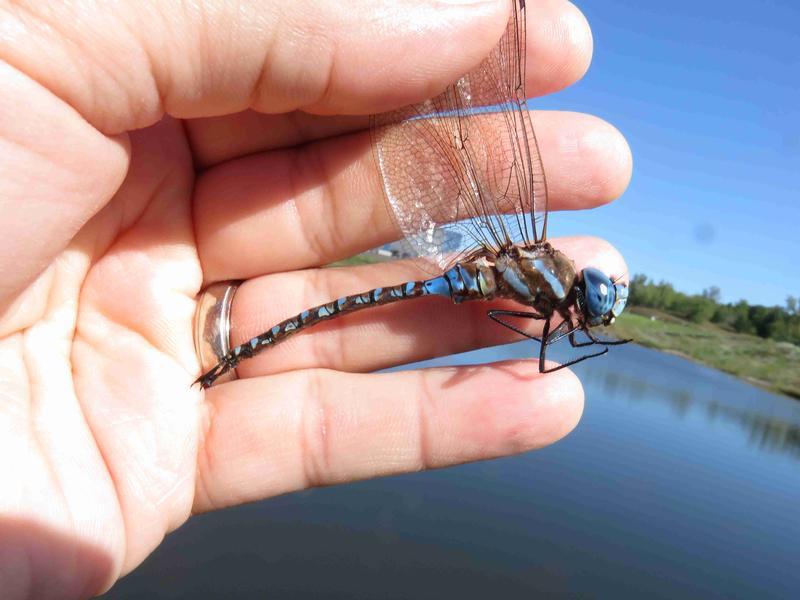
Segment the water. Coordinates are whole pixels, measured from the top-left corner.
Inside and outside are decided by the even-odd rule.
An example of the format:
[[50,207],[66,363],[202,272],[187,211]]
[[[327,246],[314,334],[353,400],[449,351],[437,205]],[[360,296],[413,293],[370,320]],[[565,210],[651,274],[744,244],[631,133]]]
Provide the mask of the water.
[[[630,345],[575,367],[586,390],[586,411],[577,429],[566,439],[546,449],[515,457],[448,469],[304,492],[195,518],[164,542],[142,567],[118,584],[104,599],[262,597],[289,598],[509,598],[539,596],[551,598],[637,597],[660,598],[800,598],[800,560],[796,549],[800,534],[800,402],[764,391],[680,358]],[[425,364],[475,363],[534,355],[533,344],[523,343],[436,360]]]

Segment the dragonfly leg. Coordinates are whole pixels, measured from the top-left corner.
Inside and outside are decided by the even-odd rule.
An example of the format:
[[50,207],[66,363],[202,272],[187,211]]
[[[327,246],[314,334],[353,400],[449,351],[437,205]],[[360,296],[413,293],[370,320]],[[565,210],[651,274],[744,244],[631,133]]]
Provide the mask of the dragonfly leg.
[[[549,345],[568,335],[573,346],[578,347],[582,345],[594,345],[596,342],[582,343],[576,341],[574,335],[579,326],[573,324],[571,320],[564,320],[552,333],[550,332],[551,318],[547,318],[537,313],[520,311],[498,310],[489,310],[486,315],[496,322],[527,338],[540,343],[539,364],[540,373],[550,373],[575,364],[587,359],[602,355],[608,352],[608,347],[599,352],[590,354],[550,368],[546,368],[546,350]],[[546,320],[541,337],[533,336],[499,317],[507,316],[540,320]]]
[[[540,373],[548,372],[545,367],[546,355],[546,350],[548,345],[545,341],[540,344],[539,363],[539,369]],[[547,340],[549,333],[551,319],[547,319],[544,326],[542,336],[542,340]]]
[[608,353],[608,348],[603,348],[603,350],[598,352],[585,355],[578,358],[556,366],[548,369],[543,369],[541,362],[541,356],[543,356],[543,352],[540,352],[540,372],[545,373],[549,373],[568,367],[572,366],[585,360],[603,355]]
[[576,335],[577,331],[572,331],[569,336],[569,340],[572,347],[577,348],[596,345],[598,343],[593,340],[586,342],[581,342],[577,340]]
[[542,339],[532,335],[522,330],[518,327],[504,320],[500,317],[506,316],[524,318],[539,320],[545,320],[546,318],[537,313],[522,311],[515,311],[494,309],[487,311],[487,316],[494,321],[499,324],[527,338],[541,343]]
[[[608,352],[608,348],[604,347],[601,351],[588,354],[550,368],[545,368],[545,355],[547,344],[555,342],[553,340],[546,344],[542,344],[540,351],[539,368],[541,373],[549,373],[572,366],[585,360],[603,355]],[[579,329],[579,325],[573,325],[570,320],[569,331],[554,339],[559,339],[565,335],[569,335],[570,344],[574,347],[580,347],[594,345],[598,342],[593,341],[589,342],[578,342],[575,336],[576,331]],[[549,331],[549,319],[545,326],[543,336],[547,336]]]
[[587,328],[582,329],[586,335],[592,340],[591,344],[585,342],[580,345],[585,345],[598,344],[606,346],[617,345],[621,345],[626,344],[633,341],[633,339],[613,340],[605,340],[597,337]]

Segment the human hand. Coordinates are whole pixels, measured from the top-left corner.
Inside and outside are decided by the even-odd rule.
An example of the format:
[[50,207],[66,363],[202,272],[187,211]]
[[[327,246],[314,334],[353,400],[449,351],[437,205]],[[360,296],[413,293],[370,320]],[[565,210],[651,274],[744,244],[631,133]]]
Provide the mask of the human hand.
[[[508,15],[508,0],[436,2],[421,0],[357,0],[343,9],[331,0],[175,3],[149,2],[7,3],[0,8],[0,108],[2,236],[0,258],[1,400],[0,409],[0,586],[5,598],[74,598],[98,594],[135,567],[189,515],[306,488],[505,455],[548,445],[570,431],[582,411],[582,387],[568,370],[542,376],[530,360],[460,369],[363,374],[381,368],[513,339],[508,331],[487,322],[484,303],[454,307],[446,301],[392,305],[334,320],[240,365],[240,379],[203,391],[189,386],[201,371],[193,347],[192,322],[197,294],[204,285],[222,279],[246,279],[233,302],[234,345],[303,309],[345,294],[408,280],[410,267],[397,263],[331,270],[318,267],[398,237],[384,205],[363,116],[432,96],[481,60],[501,37]],[[534,120],[548,171],[552,209],[585,208],[609,201],[624,190],[630,175],[630,151],[616,130],[593,117],[568,113],[538,113]],[[559,0],[541,0],[528,6],[528,91],[535,96],[557,90],[581,77],[592,55],[589,28],[575,8]],[[599,239],[555,240],[576,262],[624,272],[620,255]]]

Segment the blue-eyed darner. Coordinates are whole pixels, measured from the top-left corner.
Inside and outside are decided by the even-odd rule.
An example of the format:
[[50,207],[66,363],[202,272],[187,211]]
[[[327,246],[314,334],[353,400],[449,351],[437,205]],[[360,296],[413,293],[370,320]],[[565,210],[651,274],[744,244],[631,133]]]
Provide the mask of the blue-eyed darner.
[[[525,0],[511,0],[513,8],[507,29],[497,46],[481,64],[437,96],[426,101],[372,117],[370,129],[373,148],[388,206],[398,227],[417,253],[437,267],[438,276],[343,297],[304,311],[230,351],[196,382],[206,387],[244,360],[315,324],[356,310],[429,295],[447,296],[457,304],[468,300],[513,299],[527,310],[488,310],[487,315],[494,321],[522,335],[540,342],[539,370],[547,373],[608,352],[608,345],[625,343],[629,340],[602,340],[594,336],[589,328],[610,324],[624,310],[628,288],[591,266],[579,272],[570,259],[547,242],[547,188],[544,170],[526,101],[525,86],[525,51],[526,17]],[[566,336],[574,348],[601,344],[603,349],[548,369],[545,360],[547,346]],[[506,321],[507,317],[544,320],[543,333],[539,339]],[[590,341],[578,342],[575,333],[582,330]],[[555,328],[550,327],[554,318],[561,319]]]

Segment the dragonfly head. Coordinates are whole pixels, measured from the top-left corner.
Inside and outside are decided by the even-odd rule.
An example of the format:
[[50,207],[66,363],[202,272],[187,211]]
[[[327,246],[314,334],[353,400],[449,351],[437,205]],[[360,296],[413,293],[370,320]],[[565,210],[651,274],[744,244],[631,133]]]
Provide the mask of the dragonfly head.
[[603,272],[595,268],[587,267],[582,272],[582,280],[578,287],[578,307],[585,317],[588,326],[610,325],[624,310],[628,296],[628,287],[622,283],[615,283]]

